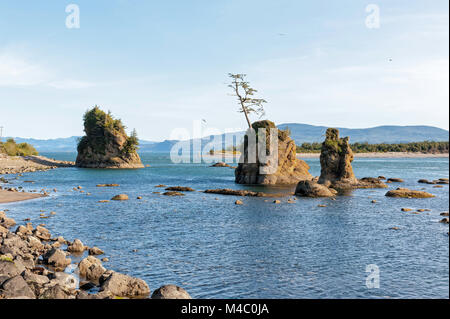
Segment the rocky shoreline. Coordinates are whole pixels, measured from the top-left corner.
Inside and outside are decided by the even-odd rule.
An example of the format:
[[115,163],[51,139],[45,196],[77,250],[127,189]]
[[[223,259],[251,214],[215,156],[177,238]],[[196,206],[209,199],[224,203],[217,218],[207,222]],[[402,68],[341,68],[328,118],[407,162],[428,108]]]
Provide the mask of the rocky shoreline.
[[76,163],[68,161],[61,161],[52,159],[42,156],[8,156],[0,153],[0,175],[17,174],[40,171],[45,171],[61,167],[74,167]]
[[[98,259],[94,256],[103,255],[103,251],[97,247],[87,247],[78,238],[71,242],[60,236],[55,238],[50,234],[49,230],[40,225],[35,227],[30,223],[17,226],[15,230],[10,230],[17,225],[15,220],[6,216],[5,212],[0,211],[0,299],[107,299],[146,298],[157,299],[191,299],[190,295],[182,288],[172,285],[165,285],[155,290],[152,295],[148,285],[144,280],[106,269],[101,262],[108,262],[107,258]],[[78,263],[73,265],[71,257],[82,257],[87,252],[87,256]],[[72,273],[64,272],[68,267],[76,270]]]

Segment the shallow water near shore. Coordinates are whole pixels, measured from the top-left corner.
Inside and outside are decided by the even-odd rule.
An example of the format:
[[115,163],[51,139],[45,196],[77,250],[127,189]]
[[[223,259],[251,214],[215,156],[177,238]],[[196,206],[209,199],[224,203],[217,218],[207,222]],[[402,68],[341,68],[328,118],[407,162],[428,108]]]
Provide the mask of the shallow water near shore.
[[[262,190],[277,193],[281,191],[292,192],[294,188],[284,189],[241,186],[234,183],[234,170],[227,168],[213,168],[206,164],[172,164],[167,154],[143,153],[142,162],[152,166],[141,170],[99,170],[72,168],[63,168],[45,172],[27,173],[17,180],[11,180],[11,187],[23,186],[26,190],[57,189],[50,197],[17,203],[0,204],[0,210],[8,209],[7,214],[21,224],[23,219],[30,218],[34,226],[43,222],[54,236],[61,235],[70,240],[80,238],[86,246],[99,246],[110,260],[103,265],[107,268],[145,279],[152,291],[164,284],[176,284],[184,288],[195,298],[449,298],[449,249],[448,226],[440,223],[441,213],[449,209],[449,185],[434,189],[432,185],[416,183],[421,177],[430,180],[449,177],[449,158],[356,158],[352,166],[358,178],[379,175],[401,178],[406,182],[388,184],[390,189],[405,187],[419,190],[424,189],[437,197],[428,199],[401,199],[385,197],[386,189],[355,190],[348,196],[339,197],[335,200],[298,198],[292,205],[284,197],[281,204],[275,204],[269,198],[240,198],[245,204],[237,207],[234,203],[237,197],[201,193],[205,189],[222,188]],[[182,197],[167,197],[153,192],[162,192],[164,188],[155,188],[159,184],[170,186],[190,186],[198,192],[188,192]],[[377,265],[380,272],[380,289],[366,288],[366,265]],[[319,159],[306,159],[312,175],[320,175]],[[74,160],[76,153],[41,154],[61,160]],[[99,203],[122,193],[129,195],[130,201]],[[400,212],[402,207],[432,210],[418,214]],[[117,183],[121,187],[97,188],[96,184]],[[48,215],[52,210],[57,214],[47,219],[40,219],[41,209]],[[85,193],[71,190],[80,185]],[[35,184],[23,183],[32,179]]]

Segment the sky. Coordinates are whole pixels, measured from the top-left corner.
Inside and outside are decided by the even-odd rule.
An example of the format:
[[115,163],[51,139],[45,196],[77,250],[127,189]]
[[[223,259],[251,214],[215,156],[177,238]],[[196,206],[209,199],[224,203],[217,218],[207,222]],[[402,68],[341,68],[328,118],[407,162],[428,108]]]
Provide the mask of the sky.
[[[340,1],[236,0],[143,1],[133,0],[25,1],[0,1],[0,126],[4,126],[3,135],[43,139],[83,135],[82,114],[91,107],[98,105],[122,120],[129,130],[136,128],[140,139],[160,141],[173,137],[174,130],[182,128],[193,131],[193,123],[201,121],[204,129],[215,129],[221,132],[246,129],[246,121],[228,87],[228,73],[245,73],[251,85],[258,90],[257,97],[266,99],[266,118],[278,123],[302,123],[337,127],[360,128],[384,125],[429,125],[449,129],[449,1],[388,0],[378,1],[344,0]],[[73,11],[65,12],[70,3],[79,7],[79,28],[67,28],[66,21],[73,27]]]

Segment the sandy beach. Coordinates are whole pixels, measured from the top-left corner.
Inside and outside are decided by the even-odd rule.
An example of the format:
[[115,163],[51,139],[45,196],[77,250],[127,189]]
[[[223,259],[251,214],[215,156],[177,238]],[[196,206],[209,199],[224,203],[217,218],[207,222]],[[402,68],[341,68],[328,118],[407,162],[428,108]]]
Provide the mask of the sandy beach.
[[5,190],[0,189],[0,204],[5,203],[15,202],[44,197],[44,195],[42,194],[37,193],[17,192],[13,192]]
[[[70,167],[75,164],[71,162],[53,160],[42,156],[28,156],[24,157],[20,156],[13,156],[0,155],[0,177],[3,179],[10,174],[19,174],[29,172],[44,171],[60,167]],[[0,188],[0,203],[8,203],[38,198],[46,196],[42,194],[36,193],[19,192],[17,189],[12,190],[8,190],[8,183],[4,183],[0,180],[1,185]]]

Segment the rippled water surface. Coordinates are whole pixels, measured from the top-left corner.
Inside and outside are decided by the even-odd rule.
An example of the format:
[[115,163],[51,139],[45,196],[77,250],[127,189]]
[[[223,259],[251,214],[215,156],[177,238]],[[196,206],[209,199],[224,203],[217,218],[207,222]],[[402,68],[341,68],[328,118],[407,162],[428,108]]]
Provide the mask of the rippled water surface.
[[[384,197],[386,190],[357,190],[336,200],[299,198],[295,204],[288,204],[286,197],[277,205],[264,198],[243,198],[244,206],[234,205],[236,197],[192,192],[183,197],[168,197],[153,193],[163,191],[155,185],[189,186],[199,191],[212,188],[248,189],[234,183],[234,171],[229,168],[212,168],[207,164],[172,164],[166,154],[142,154],[143,162],[152,166],[139,170],[97,170],[70,168],[26,174],[11,184],[29,189],[58,189],[51,197],[24,202],[0,205],[0,209],[9,209],[8,215],[19,221],[29,217],[35,225],[43,221],[54,235],[61,235],[68,239],[80,238],[85,244],[102,248],[110,259],[105,267],[145,279],[152,290],[164,284],[172,283],[183,286],[194,298],[449,298],[449,249],[448,226],[439,222],[441,212],[448,211],[449,201],[449,185],[440,188],[416,183],[419,178],[433,179],[449,177],[449,158],[403,159],[356,159],[353,165],[356,177],[375,176],[400,177],[406,181],[400,186],[416,189],[425,189],[437,196],[430,199],[397,199]],[[366,288],[366,265],[376,264],[380,271],[380,289]],[[126,202],[97,203],[120,193],[128,194],[131,199]],[[416,215],[399,211],[403,207],[432,209]],[[309,159],[312,175],[320,175],[319,159]],[[55,216],[44,220],[39,218],[40,210],[58,212]],[[44,154],[59,159],[74,159],[75,154]],[[96,188],[98,183],[119,183],[120,188]],[[86,193],[75,192],[71,189],[80,184]],[[26,184],[24,180],[34,180],[35,184]],[[400,184],[390,184],[388,188],[397,188]],[[328,207],[317,207],[323,203]],[[390,230],[395,226],[400,230]]]

